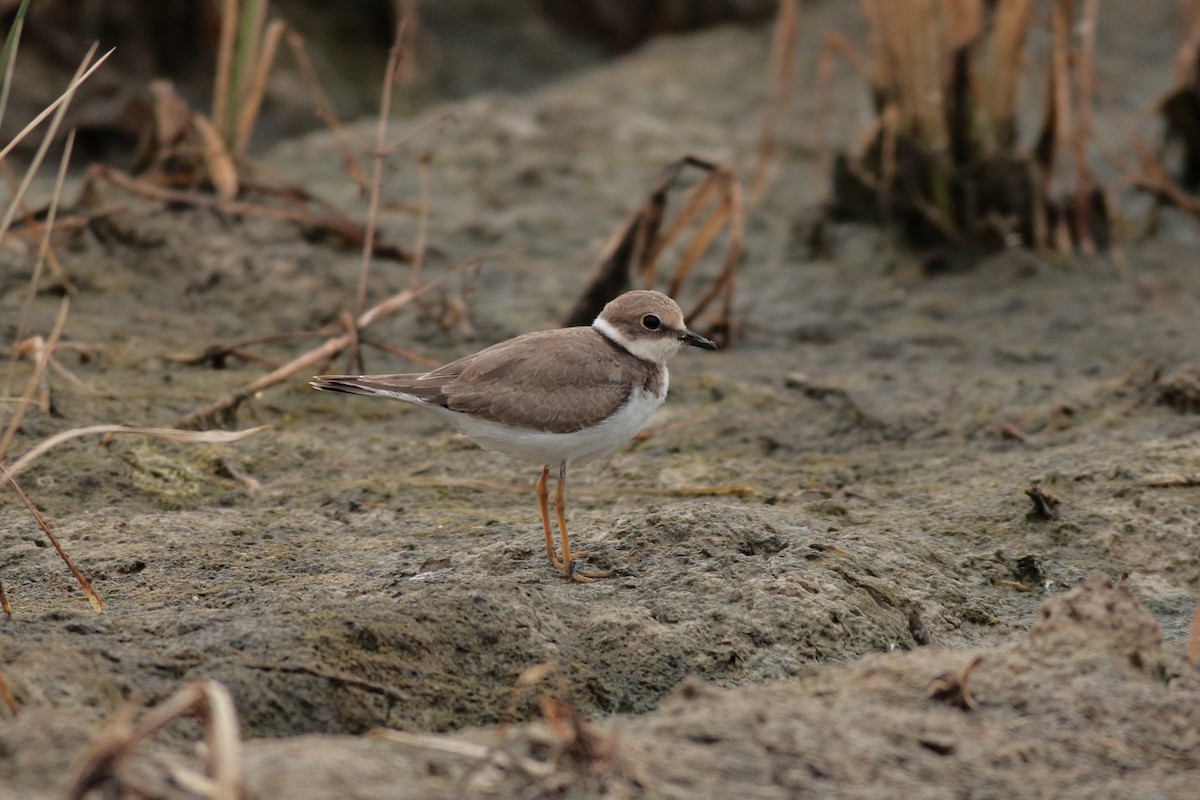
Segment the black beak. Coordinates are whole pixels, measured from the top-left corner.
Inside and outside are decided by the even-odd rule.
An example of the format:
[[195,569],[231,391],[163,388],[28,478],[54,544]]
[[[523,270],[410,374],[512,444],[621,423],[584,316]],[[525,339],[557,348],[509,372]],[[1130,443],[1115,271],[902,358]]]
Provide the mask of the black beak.
[[681,334],[679,338],[685,344],[708,350],[716,350],[717,346],[714,342],[691,331],[685,329]]

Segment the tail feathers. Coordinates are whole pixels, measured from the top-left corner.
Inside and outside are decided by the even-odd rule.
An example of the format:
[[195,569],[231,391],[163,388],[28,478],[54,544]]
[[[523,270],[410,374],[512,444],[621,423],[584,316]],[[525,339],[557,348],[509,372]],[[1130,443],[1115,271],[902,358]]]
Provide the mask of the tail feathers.
[[379,394],[378,390],[373,388],[359,376],[342,376],[331,375],[327,376],[315,376],[310,382],[310,386],[317,390],[362,395],[374,395]]
[[386,397],[414,403],[424,404],[434,400],[439,393],[437,387],[415,385],[419,375],[360,376],[349,375],[314,376],[309,385],[318,390],[366,396]]

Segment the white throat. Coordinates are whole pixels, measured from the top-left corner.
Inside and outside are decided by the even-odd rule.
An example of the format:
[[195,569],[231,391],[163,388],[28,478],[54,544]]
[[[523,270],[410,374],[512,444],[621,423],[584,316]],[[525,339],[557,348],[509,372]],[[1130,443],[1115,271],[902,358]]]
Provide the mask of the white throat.
[[679,339],[658,337],[644,338],[631,338],[626,336],[619,331],[605,319],[597,317],[591,326],[606,337],[637,357],[659,364],[663,364],[680,349],[681,343]]

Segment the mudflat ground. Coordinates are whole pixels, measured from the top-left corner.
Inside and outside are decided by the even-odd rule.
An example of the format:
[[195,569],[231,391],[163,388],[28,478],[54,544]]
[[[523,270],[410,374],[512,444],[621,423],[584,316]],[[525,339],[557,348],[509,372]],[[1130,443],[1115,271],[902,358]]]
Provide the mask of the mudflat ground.
[[[1062,260],[1014,250],[958,272],[929,276],[881,231],[817,222],[823,187],[811,145],[812,92],[803,91],[782,142],[778,174],[763,203],[749,210],[732,346],[715,353],[688,351],[672,361],[671,396],[639,440],[606,462],[575,470],[568,496],[573,539],[618,576],[590,585],[570,584],[546,565],[530,472],[475,448],[435,418],[397,403],[314,393],[298,377],[241,406],[235,424],[270,427],[240,444],[185,447],[131,437],[73,442],[42,458],[20,478],[107,604],[95,614],[11,492],[0,493],[0,575],[15,612],[0,622],[0,667],[21,713],[0,712],[0,799],[55,797],[71,764],[119,707],[155,704],[192,679],[213,678],[230,689],[240,717],[248,798],[537,797],[1193,797],[1200,774],[1200,681],[1183,654],[1200,587],[1200,432],[1194,366],[1200,359],[1200,227],[1167,211],[1148,234],[1146,201],[1113,184],[1123,223],[1117,252]],[[452,121],[429,128],[439,108],[396,125],[424,132],[410,150],[431,155],[428,276],[446,281],[371,335],[439,362],[560,319],[582,289],[605,240],[669,162],[690,151],[751,168],[769,29],[733,27],[669,39],[523,94],[483,94],[455,104]],[[215,344],[323,326],[352,304],[360,256],[281,222],[165,208],[113,193],[120,209],[61,256],[77,286],[64,337],[104,348],[86,365],[65,361],[84,386],[51,375],[55,414],[26,416],[16,453],[57,431],[102,421],[164,426],[264,373],[263,365],[187,366],[175,359]],[[1152,133],[1145,100],[1170,84],[1172,2],[1101,21],[1100,74],[1116,104]],[[192,797],[173,770],[199,766],[198,726],[180,721],[124,762],[123,780],[154,797]],[[280,144],[263,161],[290,180],[343,207],[361,209],[327,133]],[[417,168],[401,161],[385,185],[383,236],[408,247],[416,234]],[[853,24],[853,3],[810,8],[801,67],[810,74],[820,30]],[[6,331],[28,284],[26,262],[6,252],[0,289]],[[539,717],[537,695],[563,696],[587,726],[574,740]],[[847,74],[838,78],[839,124],[850,132],[866,117],[866,91]],[[377,260],[369,287],[375,301],[408,286],[409,266]],[[519,675],[544,662],[558,663],[563,686],[517,690]],[[285,340],[254,351],[279,364],[314,344]],[[1060,500],[1052,519],[1037,518],[1026,491],[1035,485]],[[369,350],[371,372],[411,371],[411,362]],[[49,331],[59,299],[36,300],[36,328]],[[713,260],[682,293],[685,308],[716,267]],[[409,733],[403,742],[363,735],[381,726]],[[479,268],[451,272],[463,258],[489,253]],[[370,142],[373,120],[355,127]]]

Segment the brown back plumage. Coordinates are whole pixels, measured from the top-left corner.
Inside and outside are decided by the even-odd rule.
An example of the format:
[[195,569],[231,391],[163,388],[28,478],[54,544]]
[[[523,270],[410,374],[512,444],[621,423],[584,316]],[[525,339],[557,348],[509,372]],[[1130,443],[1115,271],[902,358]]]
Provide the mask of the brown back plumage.
[[662,390],[665,370],[662,365],[630,357],[628,352],[589,326],[526,334],[493,346],[427,373],[367,376],[320,376],[313,381],[314,388],[356,394],[386,396],[470,415],[493,422],[538,431],[566,433],[599,424],[623,405],[636,388],[656,395]]

